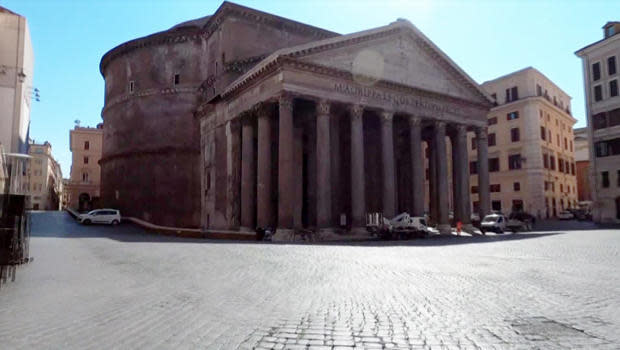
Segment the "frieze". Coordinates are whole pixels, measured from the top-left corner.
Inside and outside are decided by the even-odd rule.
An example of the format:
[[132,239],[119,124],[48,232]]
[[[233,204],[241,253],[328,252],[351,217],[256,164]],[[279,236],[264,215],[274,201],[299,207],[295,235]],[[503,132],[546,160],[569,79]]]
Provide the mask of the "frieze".
[[458,114],[457,108],[447,106],[427,101],[414,96],[401,95],[368,87],[360,86],[344,83],[334,83],[333,88],[335,92],[345,94],[352,96],[367,98],[381,101],[393,104],[398,109],[406,106],[424,109],[431,111],[435,114],[441,114],[445,113],[452,114]]

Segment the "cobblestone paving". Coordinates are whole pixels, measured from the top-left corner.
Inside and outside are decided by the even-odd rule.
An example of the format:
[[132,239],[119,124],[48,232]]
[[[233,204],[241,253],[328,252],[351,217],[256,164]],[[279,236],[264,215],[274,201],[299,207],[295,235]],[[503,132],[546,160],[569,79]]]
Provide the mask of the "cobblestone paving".
[[489,237],[454,237],[404,242],[370,242],[351,245],[296,245],[198,241],[150,235],[129,224],[117,227],[79,226],[64,213],[37,213],[33,218],[32,263],[18,269],[17,281],[3,286],[0,292],[0,349],[56,348],[61,349],[143,348],[148,349],[468,349],[593,349],[620,349],[620,230],[556,231]]

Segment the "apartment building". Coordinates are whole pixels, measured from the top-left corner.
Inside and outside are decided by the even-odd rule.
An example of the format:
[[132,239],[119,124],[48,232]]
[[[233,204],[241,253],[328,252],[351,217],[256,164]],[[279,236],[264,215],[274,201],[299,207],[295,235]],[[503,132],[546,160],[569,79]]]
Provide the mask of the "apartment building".
[[16,153],[27,154],[28,138],[30,120],[31,96],[35,93],[32,85],[33,77],[34,56],[27,22],[26,18],[0,6],[0,142],[3,146],[6,153]]
[[[491,202],[491,209],[507,213],[517,210],[523,210],[540,218],[555,217],[561,210],[577,207],[577,190],[573,127],[577,120],[572,117],[570,106],[571,97],[535,68],[529,67],[481,84],[483,88],[495,99],[496,105],[488,114],[488,142]],[[478,211],[478,195],[476,142],[474,136],[471,132],[468,138],[470,181],[474,212]]]
[[61,200],[63,188],[61,167],[57,161],[52,157],[52,145],[47,141],[42,144],[31,143],[29,147],[29,154],[31,157],[28,170],[30,177],[31,208],[34,210],[61,210]]
[[102,155],[103,133],[103,124],[98,124],[96,128],[75,126],[74,130],[70,130],[70,149],[72,153],[72,161],[70,177],[67,183],[66,198],[69,207],[80,210],[90,210],[96,206],[100,196],[101,172],[99,161]]
[[590,147],[590,164],[589,181],[592,192],[593,208],[593,221],[603,223],[620,223],[620,101],[618,83],[620,75],[618,71],[618,61],[620,54],[620,22],[608,22],[603,26],[604,38],[577,51],[576,55],[582,59],[584,79],[587,117],[587,126],[588,140]]

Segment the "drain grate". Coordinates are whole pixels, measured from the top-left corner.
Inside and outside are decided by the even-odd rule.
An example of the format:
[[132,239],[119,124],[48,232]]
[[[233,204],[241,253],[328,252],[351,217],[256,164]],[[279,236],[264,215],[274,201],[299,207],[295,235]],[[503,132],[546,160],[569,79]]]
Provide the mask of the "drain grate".
[[573,327],[544,317],[531,317],[517,320],[514,320],[510,323],[513,329],[519,334],[525,337],[529,340],[552,340],[562,338],[596,338],[581,330]]

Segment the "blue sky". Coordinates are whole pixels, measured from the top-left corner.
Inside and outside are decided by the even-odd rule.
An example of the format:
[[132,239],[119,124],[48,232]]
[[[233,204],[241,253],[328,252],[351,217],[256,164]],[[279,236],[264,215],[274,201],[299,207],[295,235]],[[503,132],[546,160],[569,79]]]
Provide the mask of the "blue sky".
[[[602,25],[610,20],[620,20],[620,0],[559,1],[517,0],[408,1],[404,0],[316,0],[310,1],[270,0],[237,0],[239,4],[344,34],[384,25],[402,17],[410,20],[475,80],[480,83],[528,66],[536,67],[572,97],[573,114],[579,121],[577,127],[585,126],[585,116],[581,62],[574,54],[577,49],[602,38]],[[28,18],[35,55],[34,85],[41,90],[41,101],[34,104],[31,116],[31,137],[38,142],[48,141],[52,143],[54,156],[59,160],[65,177],[69,176],[71,157],[69,149],[69,131],[74,125],[74,120],[79,119],[82,126],[94,126],[101,121],[104,82],[98,68],[102,55],[115,46],[128,40],[166,29],[180,22],[213,13],[222,2],[207,0],[0,0],[1,5]]]

